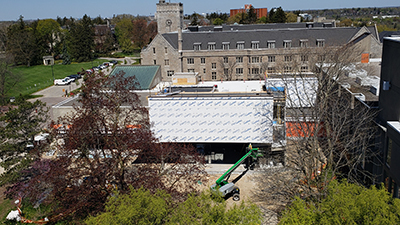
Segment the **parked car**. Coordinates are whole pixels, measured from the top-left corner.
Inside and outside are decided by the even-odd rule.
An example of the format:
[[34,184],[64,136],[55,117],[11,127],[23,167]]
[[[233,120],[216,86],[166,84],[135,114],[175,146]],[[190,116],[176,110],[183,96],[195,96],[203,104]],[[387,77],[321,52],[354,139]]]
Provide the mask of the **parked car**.
[[101,70],[102,69],[106,69],[107,67],[107,65],[103,64],[99,66]]
[[108,64],[111,66],[119,64],[118,63],[118,61],[114,60],[113,60]]
[[69,85],[72,81],[70,78],[66,77],[67,78],[59,79],[55,79],[54,81],[54,85]]
[[97,67],[94,67],[92,69],[95,71],[97,71],[101,68]]
[[81,75],[79,74],[75,74],[67,76],[72,79],[74,79],[74,81],[81,78]]
[[75,78],[69,77],[68,76],[64,78],[66,79],[69,79],[71,84],[72,81],[73,82],[75,82]]

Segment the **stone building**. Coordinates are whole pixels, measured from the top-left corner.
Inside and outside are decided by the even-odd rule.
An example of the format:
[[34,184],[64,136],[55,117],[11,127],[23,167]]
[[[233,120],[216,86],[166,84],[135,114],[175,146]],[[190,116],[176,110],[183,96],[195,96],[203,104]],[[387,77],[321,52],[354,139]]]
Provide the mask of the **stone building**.
[[[300,23],[278,24],[248,25],[232,25],[201,27],[191,27],[183,31],[181,26],[173,26],[174,23],[182,24],[182,20],[176,23],[176,19],[181,18],[183,11],[177,9],[183,5],[179,3],[167,3],[161,1],[157,5],[157,17],[159,28],[159,33],[147,47],[141,51],[142,65],[160,65],[163,81],[171,81],[172,75],[176,72],[198,72],[198,80],[242,80],[263,79],[265,72],[269,74],[295,73],[300,72],[305,73],[310,71],[310,65],[323,57],[316,54],[324,49],[325,54],[329,53],[329,48],[337,48],[350,45],[356,46],[361,61],[361,53],[367,53],[369,57],[376,58],[381,57],[381,46],[376,27],[336,27],[332,24],[320,23]],[[174,5],[176,10],[167,10]]]
[[183,4],[181,3],[175,3],[165,2],[165,0],[160,0],[157,6],[156,16],[158,28],[158,33],[176,32],[180,28],[182,28],[183,20]]

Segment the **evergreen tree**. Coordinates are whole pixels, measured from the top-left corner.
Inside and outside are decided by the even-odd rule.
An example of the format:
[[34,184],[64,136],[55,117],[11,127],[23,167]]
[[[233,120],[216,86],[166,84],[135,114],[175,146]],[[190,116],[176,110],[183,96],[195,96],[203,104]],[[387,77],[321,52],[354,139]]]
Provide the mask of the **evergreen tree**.
[[257,15],[253,6],[250,6],[250,10],[249,8],[247,15],[248,23],[250,24],[254,24],[257,20]]
[[22,64],[30,66],[33,60],[34,55],[37,50],[35,47],[35,37],[32,28],[25,24],[24,19],[23,21],[23,16],[20,16],[18,22],[9,27],[7,33],[7,52],[11,54],[14,58],[15,64]]
[[63,65],[67,65],[71,64],[70,54],[69,54],[67,50],[67,47],[64,43],[63,47],[63,51],[62,56],[63,61],[62,63]]
[[2,160],[0,165],[6,170],[0,177],[0,186],[10,184],[14,184],[21,176],[21,171],[22,171],[30,167],[32,162],[41,158],[41,153],[40,146],[36,146],[31,149],[33,144],[34,136],[40,132],[42,127],[48,118],[48,110],[44,103],[37,101],[32,103],[27,101],[22,100],[16,108],[9,111],[4,116],[0,117],[0,156]]
[[198,20],[199,18],[197,13],[195,11],[191,16],[191,20],[190,25],[193,26],[197,26],[198,24]]
[[74,22],[71,24],[68,36],[68,50],[74,60],[78,62],[90,61],[92,52],[94,49],[94,34],[93,25],[91,19],[85,14],[82,19],[78,22]]

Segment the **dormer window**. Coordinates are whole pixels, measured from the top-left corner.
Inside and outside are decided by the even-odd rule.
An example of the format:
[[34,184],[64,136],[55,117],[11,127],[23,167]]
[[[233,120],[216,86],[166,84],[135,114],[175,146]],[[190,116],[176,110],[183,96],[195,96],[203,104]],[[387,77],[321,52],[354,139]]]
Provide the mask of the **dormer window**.
[[325,39],[317,39],[316,42],[317,47],[324,47],[325,45]]
[[196,52],[197,51],[201,50],[201,43],[195,43],[193,44],[193,48]]
[[267,48],[271,48],[271,49],[276,47],[275,42],[276,44],[275,40],[271,40],[273,41],[268,41],[267,44]]
[[308,47],[308,39],[300,39],[300,46],[301,48],[305,48]]
[[208,50],[215,50],[216,48],[216,43],[214,42],[209,42],[208,45]]
[[290,40],[284,40],[283,43],[283,48],[291,48],[292,46],[292,41]]
[[222,49],[225,50],[229,50],[230,42],[222,42]]
[[243,41],[239,41],[241,42],[237,42],[236,47],[238,49],[244,49],[245,42]]
[[254,49],[258,49],[259,47],[259,41],[252,41],[251,44],[251,48]]

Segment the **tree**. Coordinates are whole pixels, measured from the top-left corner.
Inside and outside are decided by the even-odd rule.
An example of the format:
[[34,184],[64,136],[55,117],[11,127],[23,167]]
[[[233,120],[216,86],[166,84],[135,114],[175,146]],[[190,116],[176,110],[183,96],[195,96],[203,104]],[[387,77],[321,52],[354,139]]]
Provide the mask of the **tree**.
[[285,21],[289,23],[293,23],[297,22],[297,15],[292,12],[290,12],[286,13],[286,15],[287,21]]
[[192,26],[196,26],[198,25],[199,15],[199,13],[198,15],[195,11],[191,16],[191,20],[190,25]]
[[133,35],[133,26],[132,19],[128,17],[128,18],[122,17],[124,18],[118,19],[115,29],[117,40],[119,44],[120,48],[123,52],[133,52],[134,48],[131,38],[131,35]]
[[149,25],[145,19],[137,19],[133,21],[132,39],[134,43],[134,44],[137,48],[141,49],[145,46],[150,43],[150,41],[154,38],[157,33],[157,27],[155,22],[151,22]]
[[320,202],[315,202],[301,199],[297,197],[288,209],[284,213],[279,224],[366,224],[396,224],[400,223],[400,200],[391,197],[389,193],[382,187],[378,189],[374,185],[369,189],[351,183],[343,182],[333,181],[327,186],[327,196]]
[[8,101],[7,96],[8,91],[12,89],[20,82],[22,78],[21,74],[12,71],[10,65],[11,67],[12,61],[9,55],[5,57],[7,58],[1,58],[0,61],[0,105],[4,104]]
[[285,23],[287,19],[285,13],[281,7],[277,8],[274,8],[270,10],[269,14],[269,18],[268,18],[270,23]]
[[247,13],[247,20],[249,21],[246,21],[250,24],[254,24],[257,20],[257,13],[256,15],[255,10],[253,6],[251,5]]
[[233,80],[233,78],[237,63],[236,64],[236,60],[229,60],[229,58],[227,57],[223,57],[226,59],[222,59],[219,61],[220,67],[224,70],[222,74],[223,78],[223,80],[225,80],[229,81]]
[[37,28],[38,37],[43,40],[43,42],[49,47],[46,50],[47,53],[53,55],[54,53],[54,46],[59,43],[58,42],[59,38],[60,40],[61,30],[60,26],[55,20],[51,19],[46,19],[44,20],[39,20],[38,23],[36,30]]
[[227,209],[225,201],[214,201],[209,194],[202,193],[199,195],[191,194],[186,201],[179,203],[174,202],[170,195],[163,191],[158,191],[154,195],[142,188],[138,189],[131,188],[130,193],[125,195],[118,194],[107,202],[106,212],[95,217],[91,217],[86,220],[86,224],[154,224],[259,224],[261,221],[261,214],[259,209],[256,205],[243,203],[237,206]]
[[7,52],[13,56],[15,64],[24,64],[30,66],[33,61],[36,50],[35,43],[35,37],[32,28],[25,24],[22,16],[21,15],[17,23],[12,25],[13,26],[8,27],[7,34]]
[[34,138],[35,135],[42,131],[44,124],[48,118],[48,110],[44,103],[37,101],[32,103],[27,101],[22,101],[17,107],[8,111],[5,115],[0,118],[0,149],[1,165],[5,171],[0,177],[0,185],[3,186],[9,184],[13,184],[20,179],[22,171],[30,167],[32,162],[40,159],[42,151],[41,146],[27,147],[33,144]]
[[73,59],[78,62],[90,61],[92,58],[92,52],[94,49],[94,34],[93,25],[91,19],[85,14],[82,19],[77,22],[73,22],[70,26],[68,35],[67,40],[68,51]]
[[[295,195],[299,195],[303,198],[311,198],[320,199],[326,192],[326,185],[334,179],[345,178],[352,182],[368,185],[374,182],[374,176],[366,168],[373,163],[373,158],[378,154],[374,151],[375,131],[376,127],[373,122],[376,114],[374,108],[356,99],[353,95],[340,85],[347,82],[349,72],[361,53],[355,46],[349,45],[344,47],[325,46],[320,48],[301,48],[292,56],[288,55],[287,61],[276,65],[274,74],[278,74],[282,81],[277,87],[284,87],[286,91],[282,110],[286,114],[285,122],[282,126],[282,130],[274,129],[274,135],[280,134],[287,137],[287,142],[281,144],[286,145],[284,167],[273,171],[267,169],[259,184],[260,189],[258,193],[259,197],[265,201],[277,202],[278,210],[284,203],[288,203]],[[305,73],[303,61],[308,61],[310,65],[315,65]],[[307,86],[308,91],[303,90]]]
[[[195,191],[197,182],[202,181],[204,174],[204,157],[200,156],[192,146],[182,146],[175,143],[160,143],[153,136],[148,119],[147,109],[141,104],[139,96],[134,91],[137,85],[134,77],[126,77],[121,73],[111,76],[96,73],[87,76],[82,91],[79,106],[74,106],[76,113],[59,119],[55,124],[54,135],[56,139],[57,158],[47,163],[42,161],[45,166],[38,166],[29,173],[38,175],[32,177],[24,187],[30,187],[17,191],[29,197],[30,201],[38,201],[38,196],[43,196],[47,189],[48,199],[58,204],[53,210],[54,215],[61,213],[65,216],[72,216],[75,220],[103,210],[105,202],[115,188],[122,193],[129,191],[128,185],[138,188],[143,187],[154,193],[160,189],[164,190],[177,200],[183,200],[187,193]],[[55,221],[63,218],[53,217],[50,221]],[[36,192],[41,189],[41,193]]]

